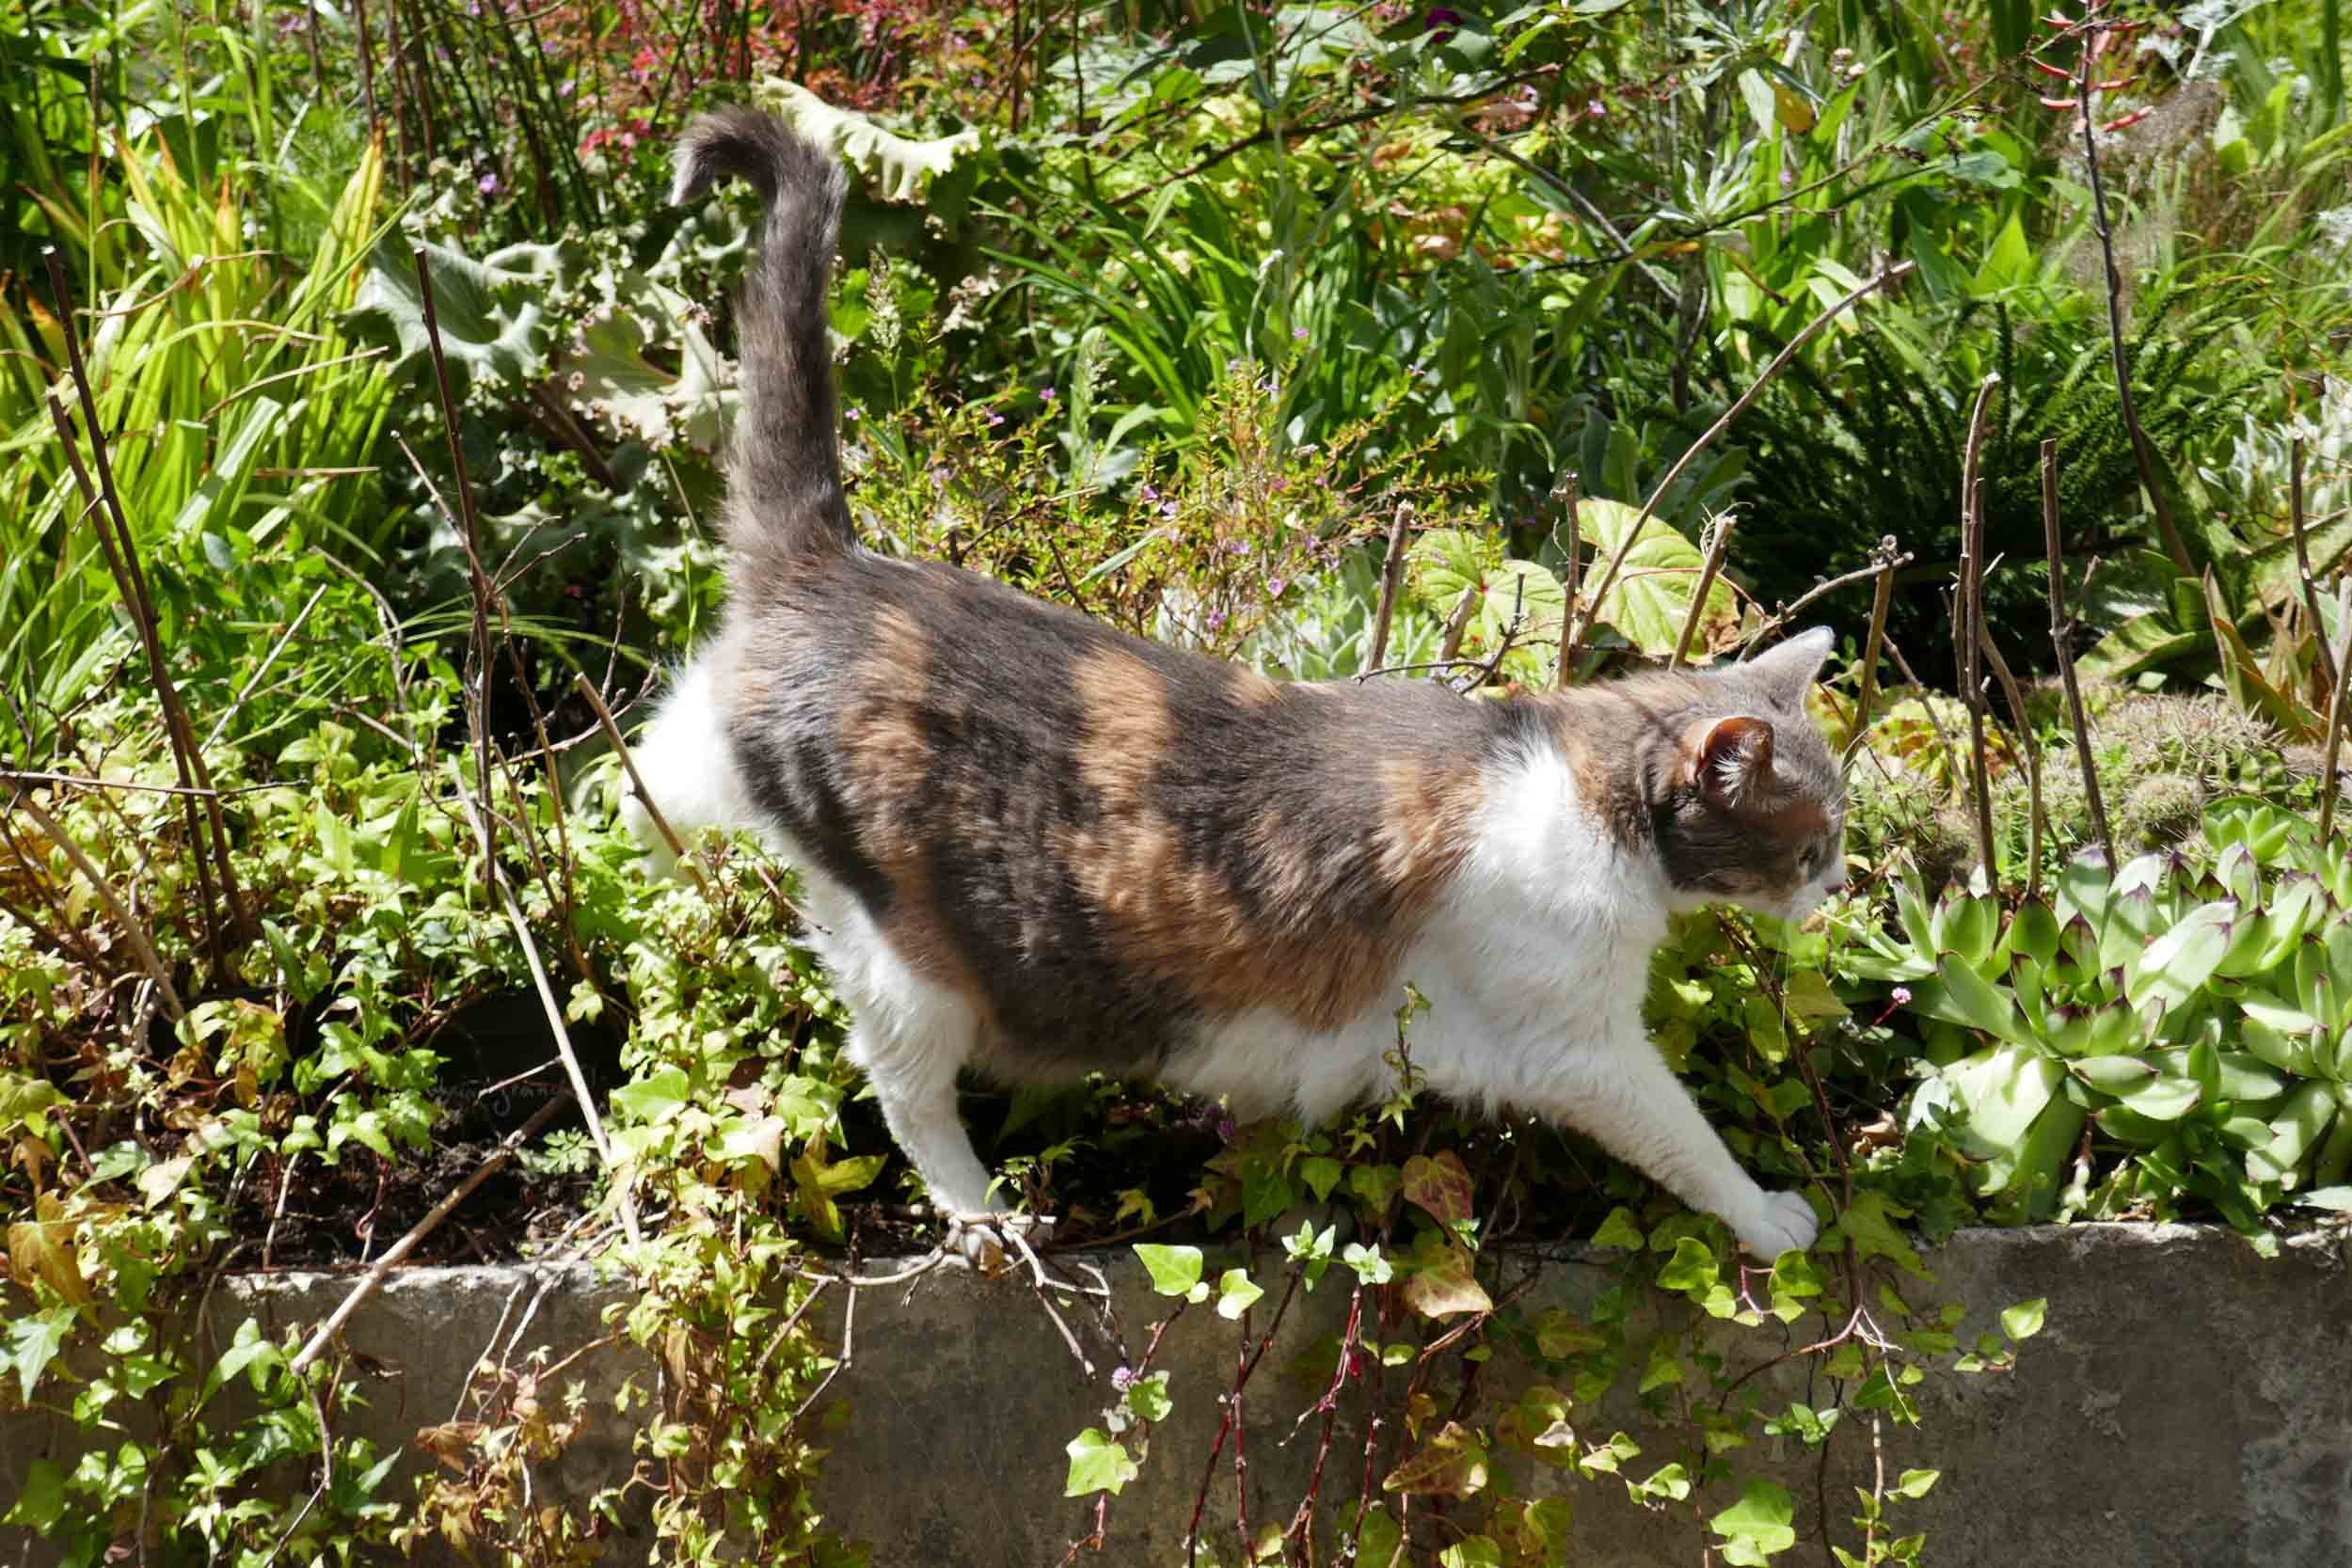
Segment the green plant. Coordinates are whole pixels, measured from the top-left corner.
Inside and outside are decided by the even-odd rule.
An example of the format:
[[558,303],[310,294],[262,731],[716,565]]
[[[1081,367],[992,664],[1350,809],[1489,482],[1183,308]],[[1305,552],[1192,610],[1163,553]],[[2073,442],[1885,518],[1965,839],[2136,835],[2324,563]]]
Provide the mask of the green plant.
[[2316,842],[2308,823],[2277,806],[2240,800],[2216,803],[2191,856],[2145,855],[2112,872],[2093,857],[2075,862],[2060,879],[2053,903],[2027,902],[2008,912],[1990,895],[1950,893],[1932,906],[1909,883],[1896,889],[1899,931],[1866,935],[1851,972],[1903,987],[1897,998],[1923,1022],[1923,1084],[1905,1113],[1914,1127],[1931,1129],[1996,1212],[2016,1217],[2173,1212],[2186,1200],[2207,1204],[2260,1245],[2275,1245],[2262,1216],[2280,1201],[2326,1201],[2352,1168],[2352,1126],[2340,1087],[2352,1069],[2333,1053],[2352,970],[2352,924],[2342,911],[2352,859]]

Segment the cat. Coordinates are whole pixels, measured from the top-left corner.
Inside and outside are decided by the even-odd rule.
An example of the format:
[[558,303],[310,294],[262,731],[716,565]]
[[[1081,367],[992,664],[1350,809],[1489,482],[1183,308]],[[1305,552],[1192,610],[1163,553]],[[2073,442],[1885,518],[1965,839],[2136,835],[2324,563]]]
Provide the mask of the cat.
[[[825,298],[845,182],[838,162],[772,117],[736,108],[700,118],[678,144],[674,199],[684,204],[731,175],[756,186],[767,213],[738,309],[742,377],[726,514],[731,597],[715,640],[677,676],[636,753],[647,792],[676,829],[751,827],[803,873],[815,945],[853,1016],[848,1053],[867,1074],[891,1132],[972,1257],[1001,1243],[991,1180],[958,1117],[960,1069],[1017,1085],[1104,1071],[1224,1099],[1236,1117],[1282,1112],[1314,1124],[1385,1090],[1406,983],[1430,1004],[1408,1040],[1429,1089],[1485,1111],[1530,1113],[1583,1131],[1769,1259],[1812,1243],[1819,1220],[1800,1193],[1765,1191],[1736,1161],[1646,1037],[1640,1018],[1648,963],[1673,912],[1724,900],[1796,920],[1842,886],[1843,777],[1803,704],[1830,647],[1822,628],[1720,672],[1654,674],[1488,702],[1412,681],[1292,683],[1143,640],[947,564],[884,558],[857,543],[840,476]],[[650,816],[633,797],[623,807],[642,839]]]

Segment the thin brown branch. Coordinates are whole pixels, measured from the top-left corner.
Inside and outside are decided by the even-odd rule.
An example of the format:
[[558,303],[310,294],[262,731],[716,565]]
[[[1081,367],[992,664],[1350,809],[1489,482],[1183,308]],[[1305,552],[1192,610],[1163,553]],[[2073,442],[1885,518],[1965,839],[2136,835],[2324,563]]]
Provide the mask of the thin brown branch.
[[[48,400],[52,420],[91,515],[104,553],[146,655],[181,785],[209,791],[213,784],[190,720],[164,657],[151,595],[119,492],[73,317],[62,260],[55,246],[44,247],[44,260],[96,473],[95,484],[82,460],[71,423],[54,397]],[[209,947],[215,974],[227,968],[227,942],[246,926],[244,904],[217,798],[203,800],[203,813],[228,923],[223,927],[214,904],[212,874],[205,865],[205,839],[198,831],[198,811],[183,802],[191,857],[198,874]],[[104,522],[96,509],[103,499]]]
[[1726,511],[1718,516],[1707,547],[1699,578],[1669,660],[1668,671],[1678,671],[1685,662],[1712,587],[1720,572],[1728,545],[1737,529],[1738,519],[1736,513]]
[[20,796],[13,807],[40,829],[84,877],[105,908],[120,926],[140,966],[152,980],[175,1023],[184,1018],[186,1013],[167,971],[163,966],[144,929],[103,874],[63,827],[27,797]]
[[2157,474],[2157,457],[2137,416],[2123,338],[2122,285],[2106,208],[2091,106],[2093,94],[2090,68],[2094,53],[2088,39],[2079,55],[2075,96],[2090,188],[2093,227],[2101,248],[2109,333],[2111,368],[2116,381],[2120,413],[2130,440],[2137,474],[2155,518],[2165,550],[2181,575],[2195,575],[2195,566]]
[[1980,464],[1988,414],[2000,376],[1988,373],[1979,388],[1969,423],[1963,467],[1961,567],[1954,607],[1955,649],[1962,698],[1969,716],[1969,768],[1979,861],[1989,887],[1998,879],[1985,751],[1985,698],[1982,673],[1983,493]]
[[1896,539],[1890,535],[1883,537],[1874,554],[1879,567],[1874,593],[1871,618],[1861,660],[1861,688],[1858,695],[1852,734],[1841,762],[1849,764],[1866,743],[1877,694],[1877,673],[1891,602],[1896,569],[1899,563]]
[[[479,525],[459,433],[458,413],[449,379],[434,298],[430,267],[426,252],[421,245],[413,251],[423,318],[461,518],[458,531],[466,548],[471,601],[471,634],[469,657],[473,668],[471,725],[477,755],[477,789],[484,807],[479,822],[480,850],[485,882],[494,879],[494,843],[492,823],[489,702],[492,659],[488,628],[491,589],[481,557]],[[436,491],[434,499],[446,516],[448,509]]]
[[2106,817],[2072,651],[2074,626],[2065,610],[2065,581],[2060,532],[2057,441],[2045,439],[2040,447],[2042,489],[2050,610],[2050,633],[2064,691],[2078,765],[2083,777],[2087,804],[2095,834],[2110,867],[2116,863],[2113,839]]
[[1382,566],[1380,590],[1369,643],[1361,665],[1366,672],[1379,671],[1386,650],[1406,559],[1406,542],[1414,512],[1409,501],[1401,501],[1398,506],[1388,534]]
[[1750,636],[1742,647],[1740,658],[1743,663],[1767,637],[1797,617],[1803,610],[1828,594],[1868,578],[1877,577],[1888,582],[1895,572],[1914,560],[1911,552],[1904,552],[1884,562],[1875,560],[1868,565],[1817,583],[1794,601],[1779,609]]
[[485,1180],[512,1161],[524,1144],[554,1118],[566,1102],[560,1098],[550,1098],[519,1128],[506,1137],[470,1174],[379,1258],[359,1282],[311,1336],[289,1364],[289,1370],[297,1374],[315,1362],[352,1316],[377,1291],[391,1272]]
[[[1565,557],[1562,577],[1565,603],[1555,674],[1555,689],[1565,689],[1569,686],[1573,668],[1572,639],[1580,623],[1580,595],[1581,573],[1581,545],[1579,515],[1581,481],[1578,472],[1564,469],[1550,493],[1550,499],[1559,509],[1565,526]],[[1558,524],[1553,534],[1558,539]]]
[[1905,261],[1885,269],[1822,310],[1780,350],[1740,397],[1681,454],[1651,492],[1593,588],[1591,613],[1577,617],[1564,641],[1563,664],[1572,663],[1583,639],[1587,635],[1633,546],[1662,499],[1692,465],[1759,396],[1803,348],[1844,312],[1873,293],[1909,274],[1915,264]]

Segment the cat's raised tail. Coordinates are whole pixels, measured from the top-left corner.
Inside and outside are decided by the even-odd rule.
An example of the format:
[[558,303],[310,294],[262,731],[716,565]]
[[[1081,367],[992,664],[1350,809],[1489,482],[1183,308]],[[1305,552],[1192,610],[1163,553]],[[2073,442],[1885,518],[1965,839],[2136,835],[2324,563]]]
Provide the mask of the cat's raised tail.
[[789,573],[795,560],[815,551],[847,550],[855,541],[839,473],[835,400],[825,305],[846,183],[840,161],[773,115],[735,106],[699,117],[679,138],[675,160],[674,204],[693,200],[724,178],[741,178],[756,189],[766,204],[766,218],[739,298],[738,325],[741,395],[731,451],[727,537],[752,578],[738,578],[739,590],[768,572]]

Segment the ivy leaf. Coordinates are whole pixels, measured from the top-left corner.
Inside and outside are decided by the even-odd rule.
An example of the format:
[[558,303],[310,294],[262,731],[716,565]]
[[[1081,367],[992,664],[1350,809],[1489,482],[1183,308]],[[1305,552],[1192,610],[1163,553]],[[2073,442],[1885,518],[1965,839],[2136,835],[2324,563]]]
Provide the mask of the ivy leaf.
[[1500,1547],[1491,1537],[1473,1534],[1440,1551],[1438,1561],[1442,1568],[1502,1568],[1503,1560]]
[[1894,1490],[1898,1495],[1914,1499],[1923,1497],[1935,1484],[1940,1478],[1940,1471],[1928,1468],[1912,1468],[1903,1471]]
[[1674,1253],[1658,1275],[1657,1282],[1661,1288],[1686,1293],[1702,1292],[1719,1281],[1719,1264],[1710,1248],[1696,1239],[1685,1236],[1676,1242]]
[[1126,1392],[1126,1403],[1129,1410],[1140,1420],[1155,1422],[1166,1418],[1172,1410],[1172,1400],[1168,1391],[1170,1374],[1164,1370],[1130,1381]]
[[28,1404],[40,1378],[63,1345],[77,1312],[72,1307],[59,1307],[46,1311],[23,1315],[10,1323],[8,1357],[18,1371],[22,1400]]
[[68,1102],[68,1097],[45,1080],[0,1070],[0,1133],[9,1132],[21,1125],[38,1138],[45,1138],[48,1128],[46,1112]]
[[2046,1313],[2046,1298],[2036,1298],[2011,1306],[2002,1311],[2000,1318],[2003,1330],[2012,1341],[2021,1341],[2039,1333],[2042,1328]]
[[610,1098],[612,1105],[634,1120],[650,1124],[664,1121],[683,1109],[688,1102],[690,1092],[689,1080],[683,1069],[671,1068],[613,1090]]
[[812,1139],[791,1162],[789,1167],[803,1210],[813,1228],[824,1239],[837,1242],[844,1237],[843,1226],[835,1197],[864,1188],[879,1175],[886,1157],[874,1154],[830,1164],[825,1159],[825,1141],[821,1136]]
[[1299,1166],[1299,1176],[1318,1202],[1327,1200],[1343,1177],[1343,1169],[1341,1162],[1327,1156],[1313,1156],[1302,1160]]
[[1106,1491],[1116,1496],[1140,1473],[1137,1465],[1120,1443],[1099,1429],[1089,1428],[1065,1446],[1070,1461],[1064,1497],[1076,1497]]
[[1894,1221],[1910,1217],[1912,1211],[1891,1202],[1883,1192],[1867,1189],[1856,1193],[1851,1205],[1837,1217],[1836,1229],[1855,1245],[1858,1259],[1883,1256],[1910,1274],[1922,1278],[1929,1277],[1917,1253],[1903,1237]]
[[1493,1300],[1473,1276],[1470,1257],[1463,1247],[1426,1232],[1423,1244],[1416,1253],[1414,1271],[1407,1276],[1401,1290],[1404,1302],[1422,1316],[1436,1319],[1463,1313],[1491,1311]]
[[1404,1196],[1450,1228],[1471,1218],[1473,1191],[1471,1177],[1457,1154],[1448,1149],[1434,1156],[1413,1156],[1404,1166]]
[[1262,1288],[1256,1285],[1241,1268],[1227,1270],[1220,1279],[1216,1308],[1220,1316],[1230,1320],[1237,1319],[1264,1293]]
[[47,1284],[62,1299],[75,1307],[88,1303],[91,1298],[72,1240],[73,1222],[66,1216],[56,1195],[44,1192],[37,1196],[34,1220],[9,1224],[7,1235],[9,1273],[21,1284],[28,1285],[36,1279]]
[[1597,1248],[1617,1248],[1639,1252],[1645,1244],[1645,1240],[1629,1209],[1617,1205],[1608,1215],[1590,1243]]
[[1200,1248],[1188,1245],[1165,1245],[1139,1243],[1134,1249],[1136,1257],[1146,1269],[1157,1294],[1184,1298],[1201,1281],[1202,1255]]
[[1772,1555],[1795,1545],[1792,1498],[1786,1489],[1766,1480],[1748,1481],[1740,1500],[1711,1518],[1709,1527],[1724,1540],[1723,1556],[1725,1562],[1749,1568],[1767,1563]]
[[0,1519],[0,1524],[27,1528],[39,1536],[47,1536],[64,1516],[67,1504],[63,1473],[55,1461],[44,1458],[32,1462],[17,1500]]
[[1467,1497],[1484,1489],[1487,1480],[1487,1454],[1478,1436],[1456,1421],[1448,1421],[1422,1450],[1398,1465],[1382,1481],[1382,1491],[1415,1496],[1438,1496]]
[[1783,998],[1789,1016],[1809,1022],[1840,1019],[1848,1015],[1849,1008],[1836,994],[1827,976],[1816,970],[1802,970],[1791,975],[1783,989]]

